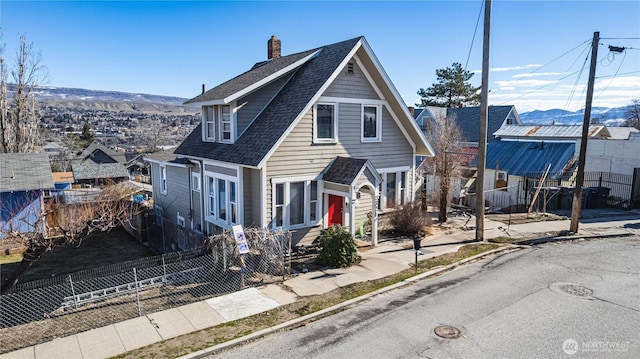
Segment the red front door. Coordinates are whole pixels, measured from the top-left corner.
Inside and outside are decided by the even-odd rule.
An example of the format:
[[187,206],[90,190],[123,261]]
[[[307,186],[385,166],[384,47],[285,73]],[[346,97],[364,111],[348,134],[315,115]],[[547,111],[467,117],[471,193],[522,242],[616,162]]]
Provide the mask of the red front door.
[[328,225],[329,227],[335,224],[343,225],[343,207],[344,201],[343,197],[329,194],[328,197]]

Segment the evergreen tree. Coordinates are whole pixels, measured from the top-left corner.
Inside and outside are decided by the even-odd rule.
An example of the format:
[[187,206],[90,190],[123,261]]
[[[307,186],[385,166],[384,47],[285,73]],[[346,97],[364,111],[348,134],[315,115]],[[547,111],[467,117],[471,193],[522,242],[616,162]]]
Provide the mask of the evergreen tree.
[[426,89],[422,88],[417,92],[421,97],[421,106],[461,107],[468,106],[475,106],[479,105],[480,99],[479,87],[474,87],[468,82],[474,74],[470,71],[464,70],[460,63],[453,63],[451,67],[436,70],[438,82]]

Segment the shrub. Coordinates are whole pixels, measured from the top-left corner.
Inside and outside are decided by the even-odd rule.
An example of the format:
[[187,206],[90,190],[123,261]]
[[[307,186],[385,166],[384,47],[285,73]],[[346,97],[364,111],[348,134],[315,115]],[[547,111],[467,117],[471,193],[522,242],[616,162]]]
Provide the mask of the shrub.
[[361,258],[357,251],[357,249],[353,235],[345,228],[341,226],[335,225],[324,230],[321,235],[320,240],[320,252],[316,262],[321,265],[328,265],[336,268],[343,267],[347,267],[360,262]]
[[421,204],[417,201],[405,204],[402,208],[390,213],[389,223],[394,229],[396,233],[411,236],[419,235],[421,233],[425,233],[428,227],[432,224],[431,218],[427,212],[422,209]]

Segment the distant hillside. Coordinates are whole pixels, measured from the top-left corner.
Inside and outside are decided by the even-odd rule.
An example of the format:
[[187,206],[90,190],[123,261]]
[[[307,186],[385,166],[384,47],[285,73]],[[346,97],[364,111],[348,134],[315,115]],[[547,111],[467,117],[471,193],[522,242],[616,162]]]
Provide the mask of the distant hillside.
[[[199,107],[187,106],[182,104],[188,99],[175,97],[136,93],[130,93],[114,91],[108,91],[55,87],[38,87],[35,92],[38,101],[47,106],[77,110],[87,110],[132,113],[163,114],[181,115],[186,114],[195,114],[200,112]],[[9,83],[9,92],[13,86]]]
[[[553,109],[549,110],[537,110],[520,114],[521,122],[528,124],[582,124],[584,119],[584,109],[574,112],[558,109]],[[590,118],[599,120],[603,123],[610,126],[619,126],[625,121],[624,114],[631,106],[612,108],[596,107],[592,107]]]

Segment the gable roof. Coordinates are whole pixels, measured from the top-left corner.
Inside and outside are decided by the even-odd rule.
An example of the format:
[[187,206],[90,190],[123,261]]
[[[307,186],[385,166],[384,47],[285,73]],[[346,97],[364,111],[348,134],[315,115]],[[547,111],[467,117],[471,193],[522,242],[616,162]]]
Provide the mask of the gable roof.
[[502,170],[506,171],[510,174],[519,176],[531,173],[541,173],[545,171],[548,164],[552,164],[547,178],[556,178],[560,176],[567,165],[571,164],[575,151],[575,143],[571,142],[541,142],[519,141],[502,141],[498,140],[487,144],[486,168]]
[[79,152],[77,154],[75,158],[83,162],[88,161],[95,163],[100,163],[99,157],[103,154],[111,158],[116,162],[121,163],[126,163],[126,159],[125,154],[111,149],[96,140],[92,142]]
[[334,161],[328,165],[328,167],[322,178],[325,181],[336,183],[338,184],[351,185],[357,178],[362,169],[368,161],[367,159],[362,159],[343,157],[336,157]]
[[48,156],[46,153],[0,153],[0,192],[37,190],[40,189],[51,189],[55,188]]
[[[232,144],[202,141],[202,124],[198,125],[174,152],[175,154],[221,161],[255,167],[260,167],[263,163],[304,113],[346,60],[363,46],[367,54],[371,54],[363,36],[296,54],[271,60],[263,65],[258,64],[251,70],[187,102],[205,105],[218,98],[230,94],[248,84],[252,78],[260,79],[268,77],[267,73],[253,74],[253,72],[270,71],[285,68],[284,64],[278,65],[279,62],[284,61],[295,68],[288,71],[294,73],[291,78],[237,140]],[[413,142],[418,142],[418,152],[434,153],[413,121],[405,120],[403,126],[409,127],[409,136]],[[410,119],[410,115],[404,103],[400,106],[394,102],[402,102],[396,90],[392,87],[391,93],[395,100],[387,98],[396,111],[404,111]],[[375,57],[368,60],[375,66],[379,66]],[[380,73],[382,81],[387,81],[386,74]]]
[[184,104],[225,104],[245,94],[247,89],[257,88],[281,76],[281,75],[293,70],[308,60],[318,50],[314,49],[270,60],[256,64],[248,71],[213,88],[196,97],[185,102]]
[[[447,108],[447,116],[455,116],[457,122],[462,132],[463,141],[468,142],[479,142],[479,133],[480,107],[465,107],[463,108]],[[502,125],[505,120],[512,112],[518,118],[517,114],[514,106],[488,106],[487,131],[487,142],[490,142],[496,139],[490,135],[497,131]]]

